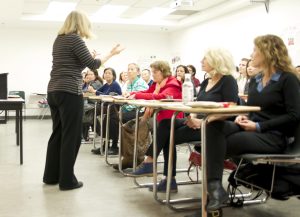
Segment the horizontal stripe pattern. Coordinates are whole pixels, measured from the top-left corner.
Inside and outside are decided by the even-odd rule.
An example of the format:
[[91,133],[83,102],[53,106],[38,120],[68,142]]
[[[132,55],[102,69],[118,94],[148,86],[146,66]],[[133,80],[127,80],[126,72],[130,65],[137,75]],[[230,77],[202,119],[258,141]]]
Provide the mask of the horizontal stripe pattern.
[[59,91],[66,92],[78,95],[82,95],[82,77],[81,73],[84,68],[87,67],[91,69],[98,69],[101,63],[99,59],[94,59],[90,53],[85,43],[79,35],[75,34],[69,34],[67,35],[58,35],[53,45],[53,50],[52,54],[53,58],[53,64],[51,73],[51,77],[48,86],[48,92],[54,92]]

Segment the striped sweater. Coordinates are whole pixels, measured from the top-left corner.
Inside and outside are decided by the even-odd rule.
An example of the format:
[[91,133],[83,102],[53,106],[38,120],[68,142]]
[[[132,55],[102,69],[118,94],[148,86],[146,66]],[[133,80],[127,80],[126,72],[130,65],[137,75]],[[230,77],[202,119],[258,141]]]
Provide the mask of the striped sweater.
[[85,43],[79,35],[75,34],[70,34],[66,35],[58,35],[54,43],[52,55],[53,55],[53,64],[51,73],[51,77],[48,86],[48,92],[58,92],[56,91],[66,92],[77,95],[82,95],[82,77],[81,73],[84,68],[87,67],[91,69],[95,69],[99,68],[101,63],[99,59],[94,59],[90,53]]

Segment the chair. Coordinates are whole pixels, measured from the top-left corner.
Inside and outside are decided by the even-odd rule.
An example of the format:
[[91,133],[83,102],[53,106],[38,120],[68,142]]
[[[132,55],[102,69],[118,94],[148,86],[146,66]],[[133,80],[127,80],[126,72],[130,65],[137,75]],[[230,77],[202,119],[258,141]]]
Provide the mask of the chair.
[[[241,159],[237,169],[234,176],[235,180],[240,181],[238,182],[244,183],[254,188],[257,188],[267,192],[267,197],[262,200],[254,200],[256,201],[250,200],[244,201],[244,204],[248,204],[259,203],[265,202],[268,197],[273,191],[275,177],[276,169],[286,167],[290,168],[291,167],[298,167],[300,163],[300,122],[298,125],[295,129],[294,136],[289,144],[282,154],[244,154],[238,157],[242,158]],[[270,186],[270,189],[266,189],[260,186],[255,185],[244,180],[238,177],[239,170],[241,165],[244,160],[246,160],[254,163],[267,164],[273,165],[273,169]]]
[[[9,91],[9,95],[16,95],[20,96],[25,102],[25,91]],[[26,101],[23,105],[24,120],[26,120]]]

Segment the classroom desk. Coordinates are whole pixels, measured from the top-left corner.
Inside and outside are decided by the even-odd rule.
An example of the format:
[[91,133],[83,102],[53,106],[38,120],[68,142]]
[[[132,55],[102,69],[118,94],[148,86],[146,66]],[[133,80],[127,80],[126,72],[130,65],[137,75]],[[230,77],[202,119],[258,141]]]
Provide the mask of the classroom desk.
[[171,121],[170,140],[168,172],[167,181],[167,193],[166,198],[168,206],[172,209],[176,209],[170,202],[170,195],[172,172],[173,161],[174,143],[174,127],[175,119],[177,112],[195,113],[199,114],[203,114],[204,116],[201,126],[201,144],[202,166],[202,195],[201,199],[202,209],[202,217],[207,217],[206,205],[207,201],[207,189],[206,166],[206,126],[208,118],[215,116],[224,117],[229,116],[233,116],[247,113],[252,112],[260,111],[260,107],[248,106],[230,106],[227,108],[209,108],[199,107],[193,108],[182,104],[181,106],[166,105],[162,108],[177,111],[173,115]]
[[16,112],[16,143],[20,148],[20,163],[22,166],[23,162],[23,120],[22,111],[23,105],[25,102],[23,99],[19,98],[15,98],[9,99],[11,98],[7,99],[1,99],[0,102],[0,110],[8,111],[9,110],[15,110]]

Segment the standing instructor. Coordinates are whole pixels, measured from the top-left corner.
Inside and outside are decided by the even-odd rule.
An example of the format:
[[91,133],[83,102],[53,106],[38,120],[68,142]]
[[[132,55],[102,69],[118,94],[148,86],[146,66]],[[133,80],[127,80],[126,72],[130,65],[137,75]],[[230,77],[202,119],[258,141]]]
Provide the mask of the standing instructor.
[[45,169],[44,173],[43,182],[50,185],[59,184],[60,190],[70,190],[82,187],[83,183],[78,181],[74,173],[74,166],[81,142],[82,121],[83,111],[82,78],[81,71],[86,67],[92,69],[96,69],[110,58],[115,55],[119,54],[122,50],[119,45],[115,46],[107,55],[101,58],[96,58],[96,52],[90,53],[83,39],[84,38],[88,39],[92,37],[91,24],[89,20],[85,14],[77,11],[74,11],[69,14],[64,23],[55,40],[53,47],[53,63],[50,80],[48,86],[48,102],[50,107],[53,126],[53,131],[48,143]]

